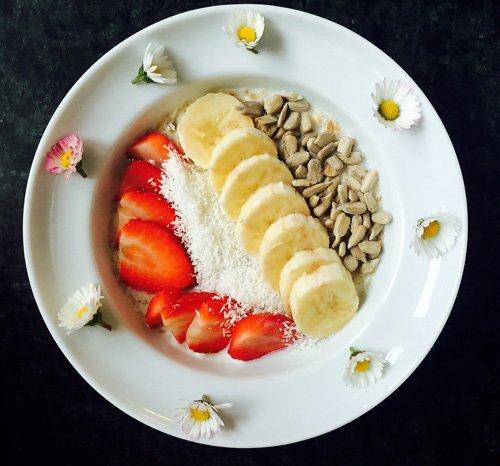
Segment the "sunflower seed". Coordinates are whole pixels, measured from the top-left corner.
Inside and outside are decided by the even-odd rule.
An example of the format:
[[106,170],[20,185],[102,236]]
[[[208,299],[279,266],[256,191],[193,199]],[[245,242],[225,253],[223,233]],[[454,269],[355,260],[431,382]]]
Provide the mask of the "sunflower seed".
[[304,165],[300,165],[295,171],[295,177],[298,178],[305,178],[307,175],[307,170],[305,166]]
[[356,202],[352,202],[342,203],[338,208],[344,212],[348,214],[363,214],[366,210],[366,205],[362,202],[358,201]]
[[357,214],[356,214],[352,216],[351,221],[351,231],[352,231],[360,225],[362,224],[362,219],[361,215]]
[[305,163],[309,160],[310,156],[308,152],[303,150],[300,151],[295,153],[286,158],[286,163],[289,167],[294,168],[295,168]]
[[343,212],[336,208],[337,207],[335,203],[332,203],[332,209],[330,213],[330,219],[333,221],[335,221],[340,214]]
[[344,204],[347,203],[348,199],[348,189],[347,185],[343,184],[339,184],[338,188],[337,189],[338,193],[339,201],[340,204]]
[[322,198],[320,203],[318,206],[314,208],[313,212],[315,216],[319,217],[325,213],[331,206],[332,196],[333,198],[333,193],[329,193],[331,194],[328,194]]
[[359,264],[358,260],[353,256],[350,254],[345,257],[344,257],[343,261],[345,268],[351,272],[354,272],[357,268]]
[[378,265],[380,261],[380,259],[374,259],[362,264],[361,268],[361,272],[364,274],[369,274],[374,272]]
[[322,171],[321,161],[317,159],[310,159],[307,166],[308,172],[308,176],[307,174],[308,179],[315,180],[313,181],[319,182],[323,181],[324,177],[324,175]]
[[323,159],[328,156],[335,151],[335,143],[333,142],[325,146],[317,153],[317,157],[321,159]]
[[370,231],[369,240],[373,240],[377,238],[382,231],[384,227],[384,225],[376,223],[374,223]]
[[358,244],[359,247],[364,253],[372,255],[376,255],[380,254],[381,250],[381,244],[379,241],[375,241],[365,240],[367,241],[363,241]]
[[353,227],[351,223],[351,235],[349,239],[347,247],[350,249],[355,246],[361,241],[362,241],[366,233],[366,227],[361,224],[354,227]]
[[335,237],[342,238],[347,232],[349,228],[350,223],[350,219],[346,214],[342,212],[338,216],[335,221],[334,225],[334,229],[333,229]]
[[274,136],[273,135],[273,139],[278,140],[279,140],[283,137],[286,132],[286,130],[284,128],[280,127],[278,127],[278,129]]
[[342,241],[339,245],[338,250],[338,254],[341,258],[344,257],[347,251],[347,249],[345,241]]
[[330,177],[335,177],[341,172],[338,170],[336,170],[329,165],[325,164],[325,167],[323,171],[324,175]]
[[307,147],[307,144],[310,139],[314,139],[316,137],[316,133],[314,132],[310,132],[306,134],[303,135],[301,142],[302,146]]
[[366,192],[363,197],[367,207],[370,212],[375,212],[377,208],[377,203],[371,192]]
[[302,116],[301,120],[300,129],[301,133],[304,134],[309,133],[312,129],[312,123],[310,115],[306,113],[305,112]]
[[329,183],[319,183],[305,189],[302,193],[303,197],[308,198],[316,194],[318,194],[322,192],[327,188]]
[[384,211],[377,211],[379,212],[372,213],[371,218],[374,223],[376,223],[384,225],[390,223],[392,220],[392,216],[391,214]]
[[332,156],[325,160],[325,164],[326,164],[330,165],[333,169],[337,170],[341,170],[342,169],[344,165],[342,161],[335,155]]
[[351,188],[348,193],[348,197],[350,201],[359,201],[360,199],[356,191],[353,191]]
[[362,222],[363,226],[367,229],[371,227],[371,221],[369,212],[365,212],[362,216],[363,220]]
[[347,137],[343,137],[339,140],[339,144],[337,150],[344,158],[348,158],[351,153],[352,147],[354,142],[353,138]]
[[254,101],[246,101],[242,103],[242,105],[238,107],[242,114],[256,117],[260,116],[264,114],[264,108],[261,103]]
[[346,173],[344,173],[343,176],[343,183],[347,184],[348,187],[355,191],[359,191],[361,186],[361,183],[353,176]]
[[285,104],[282,108],[277,121],[277,126],[281,128],[284,124],[286,120],[288,113],[288,104]]
[[281,93],[281,95],[282,97],[290,102],[294,102],[299,101],[303,99],[303,96],[300,95],[296,93],[290,92],[284,92],[286,93]]
[[367,193],[371,191],[375,186],[376,182],[378,178],[378,174],[377,171],[373,170],[368,170],[365,176],[361,185],[360,189],[363,193]]
[[303,179],[298,179],[300,180],[294,180],[293,179],[292,184],[294,187],[303,188],[307,188],[312,186],[316,184],[315,181]]
[[350,156],[348,157],[344,157],[344,163],[347,165],[356,165],[362,162],[364,158],[364,155],[360,152],[352,152]]
[[312,195],[309,199],[308,201],[309,205],[311,208],[315,208],[318,204],[320,199],[318,195]]
[[314,154],[316,154],[322,149],[317,145],[316,145],[313,139],[309,139],[306,145],[308,150]]
[[278,130],[278,128],[276,124],[272,124],[264,127],[263,131],[271,138],[273,138]]
[[335,141],[335,135],[333,132],[325,131],[318,135],[315,141],[316,144],[321,147],[324,147],[331,143]]
[[277,121],[277,117],[273,115],[263,115],[265,116],[261,116],[255,119],[255,121],[264,126],[278,122]]
[[267,114],[272,114],[278,112],[282,107],[284,103],[282,96],[278,95],[274,95],[264,100],[264,108]]
[[367,170],[363,167],[359,165],[350,165],[349,168],[349,173],[359,179],[363,179],[363,178],[367,172]]
[[300,119],[301,117],[300,113],[296,112],[291,112],[286,120],[283,125],[283,128],[287,130],[292,130],[298,127],[300,123]]
[[291,101],[289,100],[288,104],[291,111],[298,112],[304,112],[310,110],[311,108],[310,104],[306,101],[305,100],[295,101]]
[[295,154],[297,152],[298,146],[298,141],[296,137],[291,134],[285,134],[283,137],[283,141],[286,151],[289,155]]
[[353,246],[350,250],[350,253],[359,261],[364,262],[368,261],[367,260],[366,254],[362,252],[358,245],[355,245],[357,246]]

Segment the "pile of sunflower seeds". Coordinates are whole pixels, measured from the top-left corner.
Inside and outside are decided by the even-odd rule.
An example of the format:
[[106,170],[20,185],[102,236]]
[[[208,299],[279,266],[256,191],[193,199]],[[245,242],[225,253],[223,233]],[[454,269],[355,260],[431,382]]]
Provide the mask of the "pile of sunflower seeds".
[[341,136],[333,125],[326,130],[317,130],[311,112],[311,106],[302,96],[290,94],[268,96],[263,102],[245,100],[239,108],[242,113],[252,117],[257,128],[276,141],[279,158],[287,164],[294,177],[293,185],[304,197],[310,206],[311,214],[320,220],[330,234],[332,248],[338,253],[347,269],[351,272],[359,271],[363,274],[371,274],[379,263],[383,245],[383,234],[384,226],[392,221],[392,215],[380,209],[381,196],[377,194],[378,174],[376,170],[368,170],[361,165],[365,156],[354,148],[354,138]]

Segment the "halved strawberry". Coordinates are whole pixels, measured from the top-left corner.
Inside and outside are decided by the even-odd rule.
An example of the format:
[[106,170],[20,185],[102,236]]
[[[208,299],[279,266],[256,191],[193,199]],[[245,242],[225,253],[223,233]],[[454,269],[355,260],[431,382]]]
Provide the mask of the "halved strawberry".
[[167,304],[161,311],[161,318],[163,325],[176,339],[180,344],[185,341],[187,329],[195,316],[196,312],[204,302],[217,298],[217,295],[207,292],[187,292],[177,297],[177,299]]
[[128,166],[123,174],[121,183],[114,200],[118,201],[129,188],[137,188],[149,191],[158,192],[160,191],[161,183],[161,176],[162,174],[160,169],[143,160],[133,160]]
[[162,318],[161,314],[164,308],[177,300],[181,294],[180,290],[172,288],[166,288],[159,291],[154,294],[149,303],[145,316],[145,320],[147,325],[151,328],[159,326],[162,322]]
[[130,188],[121,197],[118,207],[118,223],[115,240],[115,245],[118,245],[119,240],[122,228],[131,220],[135,219],[139,219],[151,221],[167,227],[172,227],[176,218],[176,214],[174,209],[171,205],[163,196],[151,191],[145,191],[135,188]]
[[226,347],[230,340],[231,326],[228,318],[224,317],[224,313],[227,309],[230,298],[216,297],[208,301],[204,301],[198,308],[192,321],[187,330],[185,339],[188,347],[195,352],[204,353],[217,353]]
[[189,257],[179,238],[166,228],[156,223],[137,219],[129,222],[122,229],[119,245],[119,276],[122,282],[134,289],[153,293],[164,288],[174,288],[183,289],[195,285],[195,273]]
[[133,143],[128,150],[128,155],[133,158],[143,160],[159,167],[163,161],[168,159],[171,154],[175,154],[182,155],[182,152],[175,143],[162,133],[152,132],[144,135]]
[[297,337],[293,321],[284,315],[268,313],[262,313],[248,315],[236,323],[233,329],[231,341],[229,347],[228,352],[232,358],[245,361],[256,359],[274,351],[282,349],[294,342]]

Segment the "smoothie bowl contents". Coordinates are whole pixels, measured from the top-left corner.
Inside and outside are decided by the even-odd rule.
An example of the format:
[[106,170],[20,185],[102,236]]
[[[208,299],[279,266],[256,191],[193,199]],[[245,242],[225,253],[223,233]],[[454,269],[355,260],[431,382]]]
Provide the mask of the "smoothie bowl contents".
[[116,194],[112,215],[114,220],[111,240],[118,278],[150,328],[161,329],[171,336],[169,344],[181,345],[189,351],[207,354],[226,351],[231,358],[248,361],[303,341],[331,336],[345,326],[360,308],[360,298],[380,260],[384,226],[392,220],[391,214],[381,210],[377,171],[361,166],[365,155],[355,149],[354,139],[343,134],[333,121],[315,112],[303,97],[293,94],[274,94],[231,89],[208,93],[178,109],[163,122],[158,129],[139,138],[127,151],[129,161]]

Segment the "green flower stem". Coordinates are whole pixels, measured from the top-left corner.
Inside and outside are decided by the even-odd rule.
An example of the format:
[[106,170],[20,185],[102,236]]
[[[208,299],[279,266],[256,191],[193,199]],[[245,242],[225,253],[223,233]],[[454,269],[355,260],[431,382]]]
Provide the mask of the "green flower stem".
[[104,328],[109,331],[112,331],[112,326],[103,319],[102,313],[98,310],[97,310],[92,319],[85,325],[93,326],[98,325]]
[[143,66],[142,64],[138,71],[137,76],[131,81],[133,85],[141,82],[149,83],[153,82],[147,75],[147,74],[144,70]]
[[83,178],[87,178],[87,175],[83,167],[81,159],[76,165],[76,170]]
[[259,53],[256,48],[247,48],[247,50],[254,54],[258,54]]

